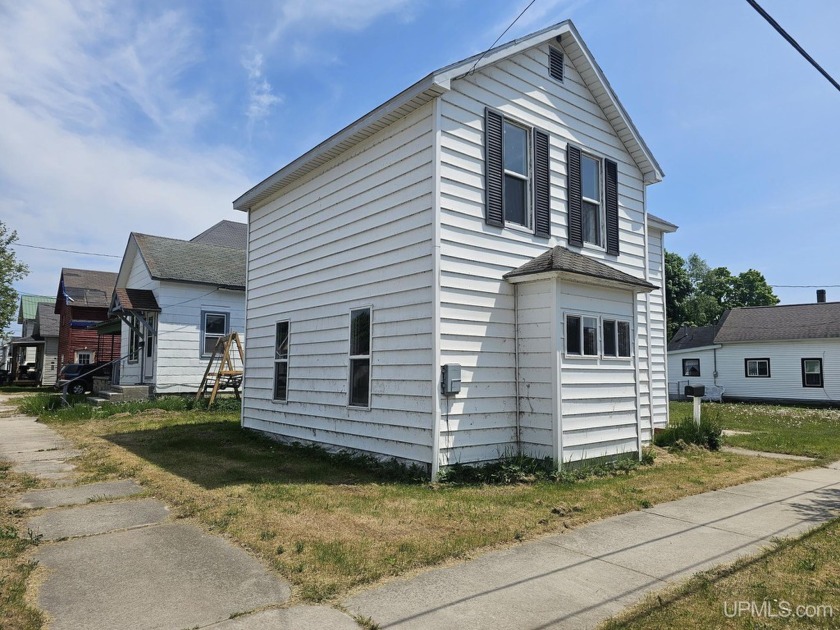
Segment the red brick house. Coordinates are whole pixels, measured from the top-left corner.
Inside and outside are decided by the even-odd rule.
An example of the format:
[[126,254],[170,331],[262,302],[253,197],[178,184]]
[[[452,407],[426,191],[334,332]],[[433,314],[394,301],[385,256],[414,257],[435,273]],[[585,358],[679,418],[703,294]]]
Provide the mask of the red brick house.
[[97,323],[107,320],[111,296],[116,282],[117,274],[110,272],[62,268],[55,304],[55,313],[60,315],[58,354],[58,368],[71,363],[89,363],[109,361],[119,358],[120,346],[120,335],[100,337],[94,327]]

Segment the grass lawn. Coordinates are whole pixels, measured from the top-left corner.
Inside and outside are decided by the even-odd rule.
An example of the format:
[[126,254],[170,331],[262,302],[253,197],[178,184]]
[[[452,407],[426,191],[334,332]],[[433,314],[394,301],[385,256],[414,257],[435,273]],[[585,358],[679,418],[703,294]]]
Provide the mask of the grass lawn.
[[[782,406],[726,403],[722,404],[703,403],[703,413],[707,414],[725,429],[749,432],[749,435],[726,436],[723,441],[727,444],[755,450],[808,456],[817,458],[823,462],[840,461],[840,409],[828,409]],[[671,406],[671,419],[691,416],[691,403],[673,402]]]
[[132,476],[145,485],[149,492],[170,504],[176,517],[191,517],[245,546],[295,585],[295,599],[309,601],[336,600],[355,587],[486,550],[676,498],[799,469],[808,464],[694,451],[674,455],[661,451],[655,463],[615,477],[593,478],[575,483],[543,482],[502,486],[433,484],[421,481],[401,482],[341,458],[331,458],[313,449],[287,447],[239,428],[236,412],[167,411],[134,407],[135,411],[103,417],[81,409],[77,419],[44,418],[53,427],[88,450],[79,464],[84,482]]
[[[779,541],[763,554],[736,562],[733,566],[700,573],[683,585],[647,598],[643,603],[604,625],[604,630],[669,630],[675,628],[721,628],[744,629],[807,628],[840,628],[840,519],[836,519],[798,539]],[[748,608],[754,602],[756,608]],[[739,614],[738,601],[742,607]]]
[[31,477],[12,473],[7,465],[0,462],[0,627],[4,630],[36,630],[41,628],[43,619],[39,611],[29,607],[25,601],[26,581],[29,575],[35,569],[35,564],[28,561],[27,552],[38,541],[23,534],[24,511],[12,508],[11,496],[36,486],[38,482]]

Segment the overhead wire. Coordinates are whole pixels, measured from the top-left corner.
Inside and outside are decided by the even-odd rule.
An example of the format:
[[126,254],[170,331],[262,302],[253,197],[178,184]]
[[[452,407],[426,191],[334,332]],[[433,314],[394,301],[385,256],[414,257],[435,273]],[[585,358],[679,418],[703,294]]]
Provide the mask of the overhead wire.
[[472,75],[474,72],[478,64],[490,50],[494,48],[499,41],[516,23],[530,8],[534,4],[536,0],[532,0],[496,39],[491,46],[480,55],[470,70],[468,74]]

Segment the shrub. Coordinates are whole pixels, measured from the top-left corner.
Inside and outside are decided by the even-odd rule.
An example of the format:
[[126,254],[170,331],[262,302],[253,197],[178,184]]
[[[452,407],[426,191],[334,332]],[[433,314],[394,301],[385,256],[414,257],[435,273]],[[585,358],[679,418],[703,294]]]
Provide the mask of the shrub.
[[701,421],[698,426],[691,416],[687,416],[663,430],[655,434],[654,443],[661,447],[670,447],[681,441],[687,444],[694,444],[713,451],[718,450],[721,444],[722,430],[714,414],[708,413],[701,416]]

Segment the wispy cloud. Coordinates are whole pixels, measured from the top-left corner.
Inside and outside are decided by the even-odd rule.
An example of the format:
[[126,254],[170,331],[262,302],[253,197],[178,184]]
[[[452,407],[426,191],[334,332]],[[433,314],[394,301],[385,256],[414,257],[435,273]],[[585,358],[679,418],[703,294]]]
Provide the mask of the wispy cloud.
[[310,34],[315,32],[332,31],[360,31],[384,15],[397,14],[404,20],[410,20],[412,16],[412,7],[418,3],[412,0],[343,0],[339,3],[332,0],[287,0],[279,4],[276,14],[274,27],[269,37],[269,41],[276,42],[280,37],[287,36],[293,28],[295,32]]
[[242,60],[242,65],[247,74],[248,88],[249,97],[246,109],[246,114],[250,134],[254,124],[266,118],[274,107],[283,102],[283,97],[273,93],[272,87],[264,75],[263,70],[264,59],[262,54],[254,51],[250,56]]

